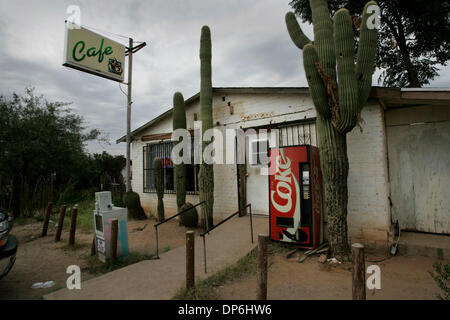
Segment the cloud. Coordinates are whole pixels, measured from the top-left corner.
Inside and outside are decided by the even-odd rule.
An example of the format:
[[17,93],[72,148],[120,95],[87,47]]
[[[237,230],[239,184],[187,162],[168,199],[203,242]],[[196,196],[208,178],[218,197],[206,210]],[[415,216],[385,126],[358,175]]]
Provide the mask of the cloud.
[[[304,75],[301,51],[293,45],[286,30],[284,19],[285,13],[290,10],[289,1],[267,0],[172,0],[133,1],[41,0],[0,1],[0,94],[21,93],[26,86],[33,86],[49,100],[73,102],[72,109],[84,118],[88,129],[98,128],[110,136],[111,145],[88,144],[89,152],[101,152],[105,150],[116,154],[125,152],[125,144],[115,145],[115,140],[126,133],[126,96],[120,91],[118,83],[62,66],[64,39],[64,21],[68,16],[66,9],[71,4],[80,6],[82,24],[102,33],[114,40],[127,45],[129,35],[136,41],[145,41],[148,45],[133,57],[133,85],[132,130],[171,108],[173,93],[180,90],[187,99],[199,91],[200,79],[199,43],[201,26],[207,25],[211,27],[213,56],[213,86],[308,86]],[[432,82],[442,87],[447,83],[450,72],[449,68],[445,68],[442,76]],[[302,25],[308,36],[312,37],[312,26]],[[126,91],[126,85],[121,88]]]

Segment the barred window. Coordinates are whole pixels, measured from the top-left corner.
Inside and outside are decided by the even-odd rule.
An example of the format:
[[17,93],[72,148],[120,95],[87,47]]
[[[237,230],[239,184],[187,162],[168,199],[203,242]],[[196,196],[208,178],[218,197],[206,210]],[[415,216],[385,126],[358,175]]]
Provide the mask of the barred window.
[[308,120],[300,123],[287,125],[278,127],[279,131],[279,146],[310,145],[317,146],[318,142],[317,137],[315,125],[315,120]]
[[[162,142],[164,143],[148,144],[143,147],[143,189],[144,193],[152,193],[156,192],[154,169],[154,165],[153,164],[154,158],[159,157],[162,162],[164,178],[164,193],[176,193],[175,172],[175,167],[171,158],[171,154],[173,143],[171,142]],[[199,165],[190,164],[186,164],[186,190],[188,194],[198,194],[198,177]]]

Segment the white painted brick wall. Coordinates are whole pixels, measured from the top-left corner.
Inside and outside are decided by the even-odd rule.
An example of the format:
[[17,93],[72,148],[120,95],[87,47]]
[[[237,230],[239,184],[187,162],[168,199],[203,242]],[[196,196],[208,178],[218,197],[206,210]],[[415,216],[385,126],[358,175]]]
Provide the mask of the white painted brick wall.
[[364,121],[361,125],[363,129],[362,133],[357,126],[350,132],[347,137],[349,164],[348,191],[349,192],[348,211],[348,216],[349,236],[355,241],[363,241],[375,244],[387,241],[390,225],[390,221],[388,201],[388,180],[385,127],[383,112],[380,106],[376,103],[371,102],[363,108],[361,116]]
[[214,212],[224,217],[238,211],[238,204],[237,181],[237,174],[236,165],[230,165],[225,164],[221,165],[214,165]]
[[[363,125],[363,133],[357,127],[347,136],[350,167],[348,182],[349,193],[348,214],[349,234],[351,238],[373,243],[386,241],[390,223],[388,200],[388,186],[385,138],[385,130],[383,112],[377,103],[371,102],[362,110]],[[219,122],[220,129],[229,128],[249,128],[272,123],[281,123],[314,118],[316,114],[310,96],[305,94],[227,94],[216,93],[213,99],[214,113],[214,122]],[[214,207],[215,215],[218,220],[236,211],[238,207],[236,172],[236,165],[214,165],[215,187],[215,198]],[[156,194],[150,193],[143,193],[143,175],[142,148],[147,144],[138,140],[133,141],[132,156],[133,161],[132,172],[133,176],[132,185],[133,189],[140,194],[142,204],[148,213],[156,214],[156,207],[157,201]],[[160,133],[168,133],[172,131],[172,121],[170,116],[146,130],[142,135]],[[189,129],[193,128],[194,112],[200,120],[198,100],[187,106],[187,125]],[[166,216],[176,212],[176,195],[166,194],[164,200],[166,211]],[[186,199],[192,203],[198,203],[198,195],[189,195]],[[267,188],[267,177],[261,180],[261,188]],[[233,107],[233,114],[230,114],[230,107],[228,101]]]

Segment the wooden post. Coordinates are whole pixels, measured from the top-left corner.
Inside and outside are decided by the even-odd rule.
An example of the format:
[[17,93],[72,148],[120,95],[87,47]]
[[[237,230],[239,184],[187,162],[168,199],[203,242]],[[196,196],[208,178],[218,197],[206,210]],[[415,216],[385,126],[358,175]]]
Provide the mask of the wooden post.
[[186,232],[186,287],[189,291],[189,289],[193,289],[195,286],[195,266],[194,245],[195,237],[194,239],[195,233],[191,230]]
[[355,242],[352,246],[352,300],[366,300],[365,279],[365,264],[364,249],[364,245]]
[[258,239],[258,253],[257,276],[257,300],[267,300],[267,248],[268,236],[259,234]]
[[69,245],[72,246],[75,244],[75,240],[76,226],[77,213],[78,209],[77,206],[74,206],[71,210],[71,221],[69,239]]
[[94,234],[91,246],[91,256],[94,256],[96,253],[96,246],[95,248],[96,243],[95,245],[96,238],[95,234]]
[[55,242],[57,242],[61,240],[61,235],[63,227],[64,220],[66,211],[66,207],[64,204],[60,209],[60,213],[59,217],[58,224],[55,237]]
[[110,262],[111,264],[115,264],[117,260],[117,250],[118,230],[118,220],[119,219],[115,218],[111,220],[111,234],[110,253]]
[[41,236],[44,237],[47,235],[48,227],[49,222],[51,213],[52,211],[52,202],[49,202],[47,207],[44,219],[43,227]]

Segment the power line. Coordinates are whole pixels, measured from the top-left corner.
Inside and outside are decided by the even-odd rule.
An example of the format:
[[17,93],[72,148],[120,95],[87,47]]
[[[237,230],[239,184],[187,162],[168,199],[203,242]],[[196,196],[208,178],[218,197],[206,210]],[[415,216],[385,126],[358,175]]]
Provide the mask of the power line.
[[[127,40],[131,38],[132,37],[126,36],[112,32],[104,30],[98,28],[92,27],[82,24],[79,25],[87,29],[91,29],[95,31],[114,36],[122,38],[127,39]],[[133,41],[138,44],[143,43],[145,42],[143,41]],[[125,44],[122,45],[126,46]]]
[[126,94],[122,89],[121,84],[121,82],[118,82],[119,86],[119,88],[124,95],[127,96],[127,92]]

